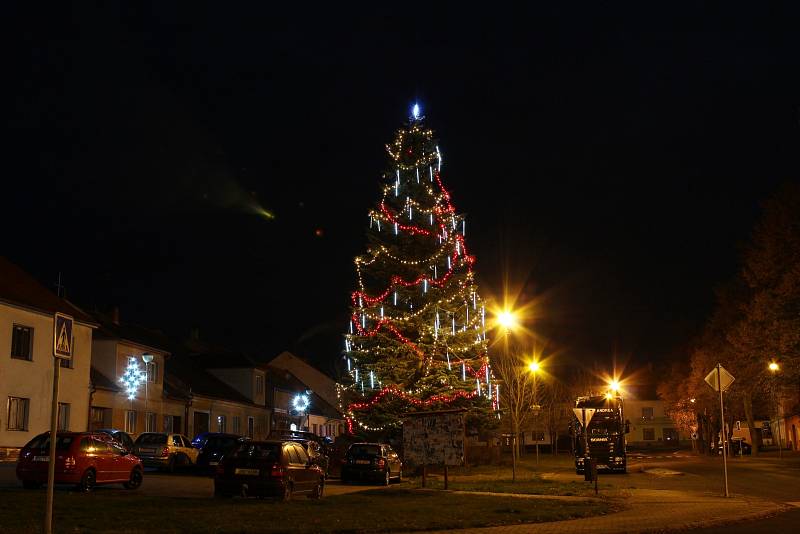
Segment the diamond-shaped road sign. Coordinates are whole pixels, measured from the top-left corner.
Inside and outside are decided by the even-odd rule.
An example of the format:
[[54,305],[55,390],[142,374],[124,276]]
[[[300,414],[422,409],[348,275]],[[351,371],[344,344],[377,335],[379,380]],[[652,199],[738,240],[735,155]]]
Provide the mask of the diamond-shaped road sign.
[[[575,413],[577,419],[584,425],[588,427],[590,421],[596,411],[596,408],[573,408],[573,412]],[[585,413],[585,422],[583,419]]]
[[54,357],[62,359],[71,359],[73,351],[73,317],[60,313],[56,313],[54,317]]
[[722,387],[722,391],[725,392],[735,380],[735,377],[728,372],[725,368],[718,364],[705,378],[705,382],[709,384],[715,391],[720,391],[720,388],[717,382],[718,372],[719,369],[719,381]]

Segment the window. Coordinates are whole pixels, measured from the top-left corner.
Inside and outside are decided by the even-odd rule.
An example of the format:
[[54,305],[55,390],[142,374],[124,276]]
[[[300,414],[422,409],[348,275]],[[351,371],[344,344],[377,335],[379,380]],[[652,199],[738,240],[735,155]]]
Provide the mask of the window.
[[157,362],[151,362],[146,364],[147,382],[152,383],[156,383],[158,378],[158,366]]
[[180,436],[178,435],[173,435],[172,439],[173,445],[174,446],[179,447],[183,447],[184,445],[182,440]]
[[241,431],[241,418],[238,416],[234,416],[232,419],[232,432],[235,434],[240,435]]
[[298,464],[300,461],[297,451],[293,445],[294,444],[290,444],[285,447],[285,453],[290,463]]
[[11,357],[17,359],[32,360],[32,350],[33,328],[14,324],[12,330],[12,334]]
[[298,456],[299,463],[303,464],[307,464],[309,460],[308,456],[304,448],[300,446],[295,444],[294,447],[296,452]]
[[136,422],[137,416],[136,411],[129,410],[125,412],[125,432],[132,434],[136,434]]
[[226,416],[222,415],[221,415],[217,417],[218,428],[218,432],[222,433],[226,432]]
[[313,430],[313,433],[316,434],[317,434],[317,425],[315,422],[312,426]]
[[642,418],[648,420],[652,420],[654,416],[654,411],[652,407],[643,407],[642,410]]
[[254,439],[254,417],[252,417],[248,416],[247,421],[247,437],[251,439]]
[[112,414],[110,408],[96,407],[92,406],[90,410],[90,430],[96,430],[104,428],[109,428],[111,425],[111,420]]
[[164,415],[163,418],[163,432],[170,433],[174,432],[174,425],[173,416],[169,415]]
[[26,431],[28,427],[29,399],[16,397],[8,397],[7,431]]
[[145,415],[145,432],[156,432],[156,414],[152,412],[147,412]]
[[655,439],[655,429],[653,428],[644,428],[642,429],[643,435],[643,440],[648,441],[654,441]]
[[259,394],[263,394],[264,390],[264,377],[260,375],[256,375],[255,380],[256,378],[256,394],[261,395]]
[[69,426],[70,404],[66,403],[58,403],[58,430],[69,430]]

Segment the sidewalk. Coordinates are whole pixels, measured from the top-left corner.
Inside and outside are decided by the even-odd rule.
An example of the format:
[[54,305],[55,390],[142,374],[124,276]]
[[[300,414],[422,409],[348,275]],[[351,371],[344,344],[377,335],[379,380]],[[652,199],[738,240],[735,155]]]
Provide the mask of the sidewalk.
[[[629,497],[619,501],[628,509],[608,515],[556,522],[525,524],[459,530],[458,533],[503,534],[528,533],[542,534],[581,533],[651,533],[711,526],[763,517],[788,509],[785,505],[750,497],[736,496],[726,499],[720,496],[669,490],[638,490],[625,490]],[[532,500],[537,496],[518,496]],[[566,499],[581,499],[579,496]]]

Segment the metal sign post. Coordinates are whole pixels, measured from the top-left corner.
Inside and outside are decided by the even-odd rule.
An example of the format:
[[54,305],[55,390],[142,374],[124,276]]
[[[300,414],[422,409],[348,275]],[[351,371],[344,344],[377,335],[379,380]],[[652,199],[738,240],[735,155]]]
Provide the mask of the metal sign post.
[[722,444],[725,497],[729,497],[728,475],[727,468],[727,438],[725,426],[724,412],[723,393],[728,389],[735,379],[719,362],[715,368],[705,377],[705,381],[715,390],[719,392],[721,430]]
[[590,461],[588,431],[588,425],[596,411],[596,408],[573,408],[573,411],[576,416],[581,422],[583,426],[584,442],[585,449],[584,450],[584,474],[591,472]]
[[54,493],[56,449],[59,409],[58,400],[61,359],[71,359],[73,350],[73,318],[57,312],[54,317],[53,344],[54,363],[53,388],[51,411],[50,446],[49,453],[47,493],[44,526],[44,534],[52,534],[52,524]]

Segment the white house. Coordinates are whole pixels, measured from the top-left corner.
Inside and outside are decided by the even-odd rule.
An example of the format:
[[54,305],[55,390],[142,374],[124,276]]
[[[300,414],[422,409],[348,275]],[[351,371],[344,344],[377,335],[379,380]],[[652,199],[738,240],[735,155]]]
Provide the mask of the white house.
[[30,439],[50,429],[54,366],[56,362],[53,355],[53,331],[54,313],[59,312],[71,315],[75,320],[73,328],[73,357],[71,361],[59,360],[61,367],[59,386],[59,429],[82,431],[87,429],[89,414],[90,376],[92,332],[96,325],[92,318],[42,285],[27,273],[4,258],[0,257],[0,400],[3,406],[0,412],[0,456],[4,456],[26,444]]

